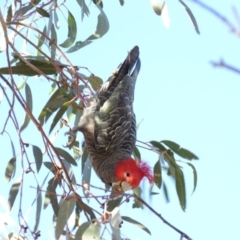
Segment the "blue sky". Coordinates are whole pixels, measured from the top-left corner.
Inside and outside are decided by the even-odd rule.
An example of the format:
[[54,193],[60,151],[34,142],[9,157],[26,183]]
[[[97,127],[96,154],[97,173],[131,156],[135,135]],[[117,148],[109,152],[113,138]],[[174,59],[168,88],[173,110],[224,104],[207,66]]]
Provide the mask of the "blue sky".
[[[198,173],[198,185],[195,193],[191,195],[193,177],[190,169],[185,167],[188,197],[187,208],[185,214],[180,208],[172,182],[167,180],[171,201],[167,205],[162,195],[154,197],[149,201],[159,213],[175,226],[185,232],[195,240],[208,239],[239,239],[238,220],[240,212],[239,173],[240,163],[239,159],[240,121],[239,107],[240,99],[240,84],[239,75],[220,68],[213,68],[208,61],[223,59],[230,64],[238,66],[238,60],[239,38],[230,33],[226,26],[213,16],[190,1],[185,1],[193,12],[197,20],[201,34],[196,34],[187,14],[177,1],[167,3],[171,21],[170,28],[166,29],[163,25],[159,16],[155,15],[149,1],[126,0],[124,7],[119,6],[119,2],[115,0],[104,4],[104,10],[108,17],[110,24],[110,30],[104,37],[77,52],[67,55],[74,65],[86,66],[96,75],[106,79],[126,56],[127,52],[135,45],[139,46],[142,65],[135,92],[135,111],[138,123],[143,119],[137,138],[142,141],[161,140],[171,140],[192,151],[199,156],[199,160],[194,162]],[[152,233],[151,237],[143,231],[124,222],[122,232],[132,239],[180,239],[179,235],[163,223],[146,209],[130,211],[132,204],[121,206],[121,215],[128,215],[146,225]],[[35,99],[40,99],[34,110],[37,115],[48,97],[49,87],[46,79],[41,78],[28,81]],[[85,18],[83,23],[79,25],[78,40],[83,40],[95,30],[97,10],[92,4],[90,10],[91,14],[89,18]],[[229,1],[211,1],[211,5],[234,21],[230,6],[237,5],[237,1],[232,1],[230,5]],[[142,158],[147,161],[153,166],[157,160],[157,155],[142,150]],[[0,175],[4,176],[5,163],[12,157],[9,152],[3,151],[2,159],[3,165]],[[8,109],[3,101],[0,106],[1,111],[5,113],[5,117],[0,120],[0,127],[6,118]],[[27,142],[39,142],[26,131],[23,135]],[[3,182],[3,196],[7,196],[9,185]],[[57,143],[60,148],[66,140],[63,133]],[[7,137],[0,136],[0,146],[6,146]],[[63,25],[59,31],[63,31],[61,42],[65,40],[66,32]],[[36,193],[27,185],[25,191],[31,194]],[[78,23],[80,21],[79,9],[75,8],[74,16],[79,16]],[[44,216],[52,223],[47,211],[43,211]],[[0,58],[2,63],[5,54],[1,53]]]

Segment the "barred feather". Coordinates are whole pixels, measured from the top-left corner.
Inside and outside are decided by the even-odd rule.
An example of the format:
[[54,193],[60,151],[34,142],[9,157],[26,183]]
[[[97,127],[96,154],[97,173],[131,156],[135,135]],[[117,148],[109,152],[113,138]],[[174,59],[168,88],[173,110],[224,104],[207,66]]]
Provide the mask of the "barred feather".
[[123,63],[121,65],[101,88],[97,93],[97,95],[91,99],[88,106],[84,109],[84,113],[80,120],[79,125],[71,131],[73,132],[80,131],[84,134],[86,144],[90,157],[92,165],[97,174],[105,183],[110,184],[119,180],[115,174],[115,170],[116,164],[126,159],[130,158],[136,141],[136,124],[135,115],[133,109],[134,92],[136,80],[140,69],[139,49],[136,45],[130,52]]

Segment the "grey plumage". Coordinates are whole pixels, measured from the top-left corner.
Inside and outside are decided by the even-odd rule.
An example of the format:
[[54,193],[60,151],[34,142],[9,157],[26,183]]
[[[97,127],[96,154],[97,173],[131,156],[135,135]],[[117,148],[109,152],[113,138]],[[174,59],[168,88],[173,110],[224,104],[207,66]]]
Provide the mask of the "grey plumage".
[[135,115],[133,109],[134,92],[136,80],[140,69],[139,49],[136,45],[130,52],[123,63],[100,89],[94,97],[90,99],[87,107],[86,107],[77,127],[73,128],[69,134],[75,136],[76,131],[81,131],[84,135],[86,145],[91,161],[93,167],[97,174],[105,183],[110,184],[117,180],[114,174],[114,169],[117,162],[125,159],[131,157],[132,152],[136,141],[136,124]]

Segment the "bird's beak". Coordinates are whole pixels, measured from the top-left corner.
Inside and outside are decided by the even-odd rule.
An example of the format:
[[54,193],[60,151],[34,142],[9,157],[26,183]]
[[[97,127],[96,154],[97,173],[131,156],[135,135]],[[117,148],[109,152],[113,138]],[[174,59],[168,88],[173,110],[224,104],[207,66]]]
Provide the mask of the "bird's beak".
[[124,181],[120,181],[112,183],[112,189],[113,187],[116,191],[120,192],[124,192],[132,189],[132,186],[128,183]]

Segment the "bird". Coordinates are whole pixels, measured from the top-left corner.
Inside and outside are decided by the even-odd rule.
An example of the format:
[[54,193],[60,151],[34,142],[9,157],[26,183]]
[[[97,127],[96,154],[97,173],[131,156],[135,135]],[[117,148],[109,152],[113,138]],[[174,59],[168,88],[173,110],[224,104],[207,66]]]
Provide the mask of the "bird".
[[139,47],[135,46],[128,54],[126,58],[113,73],[109,78],[100,88],[93,97],[90,98],[85,108],[77,126],[72,129],[67,133],[71,138],[67,145],[68,147],[75,141],[78,130],[83,133],[87,150],[91,161],[91,164],[99,178],[106,184],[111,186],[115,191],[124,192],[128,190],[137,188],[144,177],[148,179],[150,183],[153,183],[153,176],[151,167],[145,161],[136,161],[131,157],[136,141],[136,118],[133,109],[134,93],[137,77],[141,67],[141,62],[139,56]]

